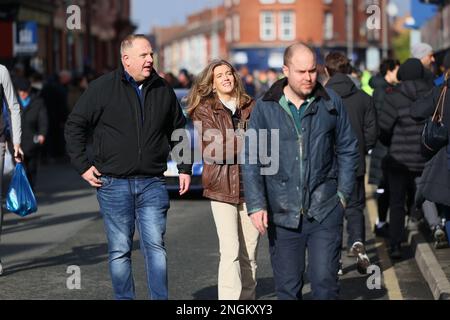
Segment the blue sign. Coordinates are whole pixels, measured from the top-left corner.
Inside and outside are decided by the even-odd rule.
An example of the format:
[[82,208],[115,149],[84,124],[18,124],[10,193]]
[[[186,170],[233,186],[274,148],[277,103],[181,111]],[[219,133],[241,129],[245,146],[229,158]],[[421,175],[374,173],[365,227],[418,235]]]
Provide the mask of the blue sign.
[[14,49],[15,54],[33,54],[37,52],[38,48],[38,27],[36,22],[32,21],[26,22],[16,22],[15,34]]

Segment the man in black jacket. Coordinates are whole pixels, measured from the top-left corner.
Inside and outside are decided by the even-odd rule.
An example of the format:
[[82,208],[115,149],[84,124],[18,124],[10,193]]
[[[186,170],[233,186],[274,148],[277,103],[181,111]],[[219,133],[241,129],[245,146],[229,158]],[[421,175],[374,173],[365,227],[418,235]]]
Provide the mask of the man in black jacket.
[[[97,196],[104,221],[108,240],[110,271],[116,299],[135,299],[134,284],[131,267],[131,253],[136,221],[140,235],[141,247],[145,260],[149,292],[151,299],[168,299],[167,276],[167,261],[163,238],[166,230],[166,217],[169,206],[169,199],[163,175],[170,148],[174,146],[171,140],[172,133],[177,129],[183,130],[186,122],[174,91],[153,69],[153,49],[144,35],[129,35],[121,44],[122,67],[92,82],[76,104],[68,119],[65,132],[68,152],[76,169],[90,185],[97,188]],[[178,165],[180,176],[180,196],[189,190],[191,165]],[[88,132],[93,129],[93,160],[89,161],[86,151]]]
[[365,154],[376,145],[378,131],[376,113],[372,98],[363,91],[358,89],[348,75],[350,68],[350,63],[346,56],[338,52],[332,52],[325,58],[326,71],[330,78],[326,85],[326,87],[334,90],[342,99],[346,110],[349,116],[352,128],[355,133],[358,140],[359,150],[359,163],[356,175],[356,182],[345,211],[345,216],[347,221],[348,243],[347,247],[349,255],[357,257],[357,268],[360,273],[365,274],[370,262],[365,250],[365,221],[364,217],[365,197],[364,174],[365,176]]

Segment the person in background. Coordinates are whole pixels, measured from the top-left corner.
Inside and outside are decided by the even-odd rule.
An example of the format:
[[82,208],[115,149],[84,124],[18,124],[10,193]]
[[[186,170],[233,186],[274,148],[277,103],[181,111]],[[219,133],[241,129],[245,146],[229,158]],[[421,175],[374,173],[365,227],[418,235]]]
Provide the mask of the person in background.
[[37,173],[38,169],[41,149],[45,141],[48,128],[48,119],[46,107],[42,99],[36,93],[32,93],[31,82],[25,78],[17,78],[15,81],[15,87],[17,91],[19,100],[22,110],[21,116],[22,130],[22,148],[24,152],[24,167],[30,184],[33,190],[35,189]]
[[[378,217],[374,227],[374,232],[376,236],[383,237],[388,237],[389,233],[388,229],[389,225],[387,221],[387,216],[389,208],[389,188],[386,159],[388,148],[378,140],[375,147],[370,155],[369,183],[377,186],[376,194]],[[380,73],[370,80],[369,85],[374,89],[373,96],[375,107],[379,115],[384,105],[386,94],[390,93],[398,83],[397,74],[400,64],[399,60],[389,59],[384,59],[380,65]]]
[[401,244],[405,234],[405,221],[407,198],[414,199],[416,191],[416,178],[420,177],[425,165],[426,159],[422,154],[420,142],[425,121],[417,122],[410,115],[412,104],[421,97],[428,93],[433,87],[425,77],[424,67],[419,59],[411,58],[401,65],[398,71],[398,78],[401,82],[392,92],[386,95],[383,107],[379,114],[380,140],[389,148],[387,161],[390,198],[390,214],[389,237],[390,244],[389,253],[392,259],[398,259],[402,258]]
[[411,57],[419,59],[422,64],[424,68],[425,80],[434,85],[435,76],[433,71],[433,65],[435,62],[434,52],[432,47],[426,43],[417,43],[412,47],[411,52]]
[[378,130],[376,112],[374,107],[372,98],[364,92],[356,87],[354,83],[348,76],[350,69],[350,62],[344,54],[337,52],[330,52],[325,59],[326,68],[325,70],[330,78],[325,87],[335,91],[341,98],[347,113],[349,116],[352,128],[358,140],[359,152],[359,163],[356,175],[356,180],[355,185],[345,209],[345,217],[347,221],[347,232],[348,236],[347,247],[347,253],[349,256],[356,257],[357,269],[361,274],[366,274],[370,263],[365,247],[365,217],[364,213],[365,203],[365,183],[364,179],[366,170],[366,154],[375,146],[378,135]]

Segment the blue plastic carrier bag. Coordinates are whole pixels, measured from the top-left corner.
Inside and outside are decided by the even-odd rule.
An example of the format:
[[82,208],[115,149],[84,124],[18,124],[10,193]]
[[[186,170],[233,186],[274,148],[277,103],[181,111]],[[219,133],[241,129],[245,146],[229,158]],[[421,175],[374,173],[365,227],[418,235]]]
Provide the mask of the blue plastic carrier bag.
[[28,180],[23,166],[20,162],[15,166],[15,170],[7,193],[6,200],[6,207],[8,211],[15,213],[23,217],[37,211],[37,205],[35,197]]

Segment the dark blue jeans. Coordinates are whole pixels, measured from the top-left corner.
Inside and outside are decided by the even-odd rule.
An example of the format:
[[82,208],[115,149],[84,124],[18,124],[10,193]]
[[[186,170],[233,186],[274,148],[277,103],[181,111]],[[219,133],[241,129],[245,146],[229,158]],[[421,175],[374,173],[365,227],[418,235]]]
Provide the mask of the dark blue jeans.
[[98,189],[97,195],[108,241],[109,259],[109,266],[116,299],[135,299],[135,290],[131,264],[131,256],[134,232],[136,223],[140,236],[140,245],[144,258],[150,299],[159,300],[168,299],[167,270],[167,261],[163,238],[166,230],[166,218],[169,207],[169,197],[165,186],[165,182],[162,178],[120,179],[102,176],[101,179],[103,183],[102,187]]
[[323,222],[319,223],[313,219],[309,219],[303,216],[298,229],[288,229],[270,224],[268,230],[269,246],[277,296],[279,300],[291,300],[302,299],[302,290],[304,283],[305,259],[306,250],[308,250],[308,275],[311,285],[313,299],[337,299],[339,294],[338,277],[338,272],[342,238],[344,210],[340,202]]

